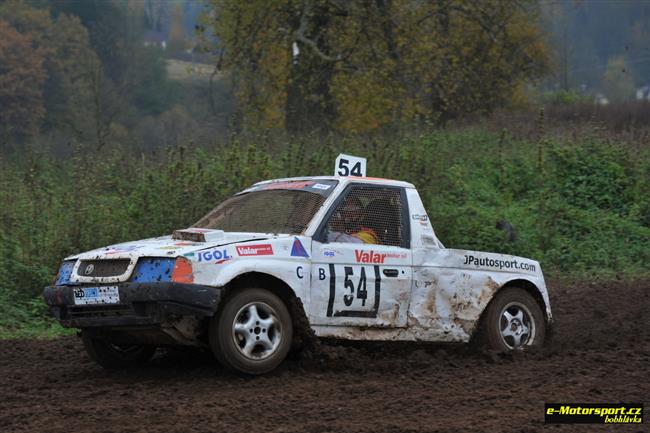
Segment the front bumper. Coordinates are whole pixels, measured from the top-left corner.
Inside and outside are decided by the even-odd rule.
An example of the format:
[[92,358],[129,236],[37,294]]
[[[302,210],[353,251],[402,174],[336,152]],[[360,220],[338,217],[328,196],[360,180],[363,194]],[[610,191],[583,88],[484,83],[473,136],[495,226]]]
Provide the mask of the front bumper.
[[153,282],[149,283],[128,283],[114,284],[118,287],[120,303],[113,304],[75,305],[74,289],[84,286],[49,286],[44,289],[43,297],[51,312],[64,327],[84,328],[101,327],[115,328],[136,326],[159,325],[182,316],[211,317],[216,312],[221,296],[221,288],[201,285],[169,282]]

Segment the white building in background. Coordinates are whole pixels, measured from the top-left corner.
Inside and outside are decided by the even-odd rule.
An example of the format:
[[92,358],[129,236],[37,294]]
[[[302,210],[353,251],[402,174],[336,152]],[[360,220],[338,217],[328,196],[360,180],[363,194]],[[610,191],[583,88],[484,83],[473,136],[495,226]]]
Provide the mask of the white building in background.
[[148,46],[158,47],[164,50],[166,49],[167,45],[166,39],[162,32],[150,30],[144,34],[143,41],[144,46],[150,47]]
[[636,93],[636,99],[639,100],[646,100],[650,101],[650,85],[646,85],[641,87],[637,88]]
[[609,104],[609,100],[605,95],[601,93],[597,93],[594,97],[594,102],[597,106],[598,105],[604,106]]

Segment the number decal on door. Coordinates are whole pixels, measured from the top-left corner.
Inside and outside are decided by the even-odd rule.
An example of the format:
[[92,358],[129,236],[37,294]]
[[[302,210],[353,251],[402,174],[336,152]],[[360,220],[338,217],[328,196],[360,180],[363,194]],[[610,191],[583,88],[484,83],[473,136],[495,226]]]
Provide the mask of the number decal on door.
[[[354,282],[349,278],[354,275],[353,266],[345,266],[345,274],[344,287],[350,290],[350,293],[344,295],[343,299],[346,306],[351,306],[355,296],[355,289]],[[367,280],[366,275],[365,268],[361,267],[360,276],[357,287],[356,292],[356,298],[362,300],[362,307],[365,307],[366,303],[367,296],[366,281]]]
[[358,267],[348,266],[343,267],[344,274],[343,291],[343,304],[347,307],[352,307],[348,310],[346,309],[334,311],[334,307],[336,299],[336,272],[334,263],[329,265],[330,281],[330,291],[327,312],[328,317],[334,316],[376,318],[380,300],[381,279],[379,270],[379,266],[373,266],[375,281],[374,302],[372,310],[357,310],[366,306],[366,302],[368,298],[367,284],[366,267],[362,266]]

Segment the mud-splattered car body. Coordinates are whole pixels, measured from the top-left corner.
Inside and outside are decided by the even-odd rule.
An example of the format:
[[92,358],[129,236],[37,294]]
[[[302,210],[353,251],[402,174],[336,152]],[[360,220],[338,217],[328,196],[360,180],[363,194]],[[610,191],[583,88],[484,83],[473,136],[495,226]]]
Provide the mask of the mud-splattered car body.
[[[473,335],[484,311],[497,292],[513,285],[526,291],[537,301],[547,323],[551,321],[549,298],[539,263],[529,259],[499,254],[448,249],[438,240],[416,189],[411,183],[383,179],[328,176],[272,180],[256,184],[235,197],[267,191],[302,191],[301,197],[316,197],[308,205],[295,207],[307,211],[294,217],[307,219],[285,233],[221,230],[205,222],[167,236],[109,246],[66,258],[53,286],[45,288],[44,296],[53,313],[64,326],[81,328],[122,341],[156,344],[207,345],[207,321],[219,312],[221,300],[243,284],[266,288],[294,306],[292,313],[302,315],[317,336],[361,340],[404,340],[442,342],[468,342]],[[373,231],[378,239],[398,239],[390,242],[363,243],[331,240],[332,228],[327,221],[342,217],[337,210],[352,192],[358,190],[366,194],[366,211],[376,203],[376,209],[392,209],[397,217],[378,220],[385,225]],[[381,193],[393,194],[383,201],[372,198]],[[248,213],[237,218],[249,218]]]

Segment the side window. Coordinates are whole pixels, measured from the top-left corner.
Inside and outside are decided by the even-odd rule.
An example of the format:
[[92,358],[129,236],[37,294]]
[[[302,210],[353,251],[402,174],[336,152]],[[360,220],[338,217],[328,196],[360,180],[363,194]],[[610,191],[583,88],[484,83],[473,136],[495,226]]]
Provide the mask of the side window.
[[340,202],[332,214],[326,225],[326,242],[336,242],[359,243],[393,246],[402,246],[402,240],[405,235],[401,217],[403,205],[401,191],[397,188],[382,188],[358,186],[353,186]]

